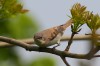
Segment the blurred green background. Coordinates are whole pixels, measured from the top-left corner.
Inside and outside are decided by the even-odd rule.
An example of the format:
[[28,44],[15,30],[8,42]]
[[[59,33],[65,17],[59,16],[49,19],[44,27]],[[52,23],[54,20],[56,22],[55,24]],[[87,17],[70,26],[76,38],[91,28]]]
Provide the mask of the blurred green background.
[[[39,29],[39,24],[38,26],[37,22],[34,17],[31,17],[25,13],[23,13],[28,11],[22,8],[24,7],[20,4],[19,3],[17,0],[0,0],[0,35],[3,36],[11,37],[17,39],[32,38],[35,32],[37,32]],[[55,63],[53,59],[49,58],[45,57],[47,58],[44,58],[40,57],[42,58],[32,59],[34,60],[29,63],[22,63],[22,62],[19,56],[16,51],[15,47],[9,47],[11,48],[7,47],[9,48],[5,47],[7,48],[0,48],[0,66],[55,66]],[[33,57],[35,57],[34,55]]]
[[[38,23],[37,18],[36,20],[35,16],[29,15],[27,11],[29,10],[27,9],[23,9],[23,6],[25,5],[21,5],[21,3],[17,0],[0,0],[0,35],[3,36],[10,37],[12,38],[19,39],[32,38],[35,32],[39,31],[40,27],[40,25]],[[37,56],[36,54],[33,54],[31,58],[32,60],[30,61],[26,59],[27,60],[22,60],[22,59],[19,53],[23,50],[23,49],[20,50],[19,47],[8,47],[4,48],[0,48],[0,66],[59,66],[56,64],[60,63],[59,64],[61,63],[59,62],[58,63],[58,59],[62,61],[61,64],[62,62],[64,65],[63,61],[59,58],[61,57],[57,57],[57,58],[56,60],[54,55],[54,57],[49,57],[50,53],[47,58],[46,56],[45,58],[45,53],[43,53],[44,57],[39,57],[42,55]],[[62,16],[63,13],[66,17],[66,14],[62,12],[61,14],[58,15],[59,12],[53,12],[55,13],[53,16],[53,14],[50,13],[50,15],[55,19],[59,21],[55,21],[54,25],[55,24],[59,24],[57,23],[60,22],[60,20],[54,16],[55,15],[60,18],[59,16],[60,15],[61,17],[61,18],[65,18],[63,17]],[[96,61],[95,60],[91,62],[91,63],[89,62],[85,60],[81,61],[79,60],[77,64],[79,66],[93,66],[90,64],[92,63],[93,64],[92,62]],[[40,10],[44,12],[47,14],[49,13],[48,9],[49,5],[46,9],[48,10],[42,10],[44,9]],[[74,64],[75,62],[71,61],[71,63],[68,57],[67,60],[69,60],[70,64]],[[26,51],[24,48],[24,50],[27,54],[28,53],[30,52]],[[49,24],[49,22],[50,20],[52,21],[51,19],[47,19]],[[50,26],[53,25],[52,22]],[[51,5],[51,7],[55,7],[53,6]],[[64,4],[65,8],[68,8],[65,6]],[[46,15],[43,16],[47,17]],[[46,2],[45,5],[47,5]],[[53,3],[54,5],[56,4],[54,3]],[[41,5],[38,6],[41,7]],[[59,10],[64,10],[62,9],[61,9]],[[68,10],[70,9],[69,7]],[[50,17],[49,17],[48,18],[52,18]],[[39,3],[41,3],[40,1]],[[50,11],[52,11],[51,9]],[[47,24],[46,26],[48,26]],[[75,50],[74,48],[73,50]],[[19,50],[20,52],[18,52]],[[31,53],[32,53],[31,51],[30,54]],[[22,55],[24,55],[23,53]],[[74,60],[76,61],[76,59]],[[24,0],[23,1],[24,3]],[[70,34],[70,31],[69,32]],[[82,51],[82,48],[81,49]],[[62,20],[61,21],[62,22]]]

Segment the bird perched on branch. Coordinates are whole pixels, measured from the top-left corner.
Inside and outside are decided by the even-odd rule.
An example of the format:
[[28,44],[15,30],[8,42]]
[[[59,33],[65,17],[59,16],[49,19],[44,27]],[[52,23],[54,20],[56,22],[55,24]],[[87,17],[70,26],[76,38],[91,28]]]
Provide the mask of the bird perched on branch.
[[34,42],[40,47],[46,47],[56,44],[58,45],[54,47],[54,48],[58,46],[59,46],[61,38],[63,34],[67,27],[68,27],[72,24],[72,20],[71,19],[64,24],[54,27],[44,30],[35,34],[34,37]]

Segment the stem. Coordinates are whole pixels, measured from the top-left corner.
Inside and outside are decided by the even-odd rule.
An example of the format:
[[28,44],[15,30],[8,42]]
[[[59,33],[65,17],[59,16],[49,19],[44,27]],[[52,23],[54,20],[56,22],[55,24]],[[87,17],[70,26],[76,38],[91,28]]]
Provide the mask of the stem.
[[94,53],[95,55],[100,49],[100,47],[96,46],[98,47],[93,48],[95,47],[91,48],[91,49],[89,53],[87,55],[87,59],[89,60],[94,57]]
[[63,61],[66,65],[66,66],[70,66],[65,57],[61,56],[60,56]]
[[72,32],[71,38],[70,39],[68,43],[68,45],[65,50],[65,51],[69,51],[71,45],[73,41],[73,38],[76,33]]
[[96,34],[96,30],[94,30],[96,29],[92,30],[92,35],[91,33],[92,37],[90,38],[92,38],[91,43],[92,45],[91,49],[87,55],[89,60],[90,59],[93,58],[94,54],[96,54],[100,49],[100,47],[98,46],[96,46],[97,40],[98,40],[98,36]]

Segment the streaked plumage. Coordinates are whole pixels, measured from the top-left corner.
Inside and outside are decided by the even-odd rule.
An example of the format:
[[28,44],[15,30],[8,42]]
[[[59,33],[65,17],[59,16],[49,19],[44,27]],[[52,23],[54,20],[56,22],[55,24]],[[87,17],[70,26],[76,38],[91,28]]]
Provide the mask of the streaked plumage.
[[59,44],[60,42],[61,36],[62,38],[63,33],[67,27],[68,27],[72,24],[72,20],[70,20],[64,24],[62,24],[62,25],[50,28],[37,33],[34,35],[34,40],[37,45],[41,47],[47,47],[55,44]]

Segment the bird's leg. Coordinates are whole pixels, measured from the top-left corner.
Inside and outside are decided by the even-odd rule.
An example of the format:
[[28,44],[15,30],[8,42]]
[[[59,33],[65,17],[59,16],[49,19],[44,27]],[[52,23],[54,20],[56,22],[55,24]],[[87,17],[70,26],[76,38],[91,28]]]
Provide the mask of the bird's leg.
[[55,50],[56,47],[60,46],[60,43],[59,43],[51,49]]

